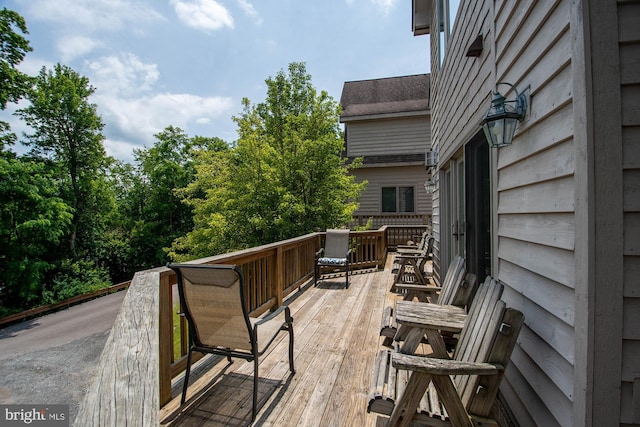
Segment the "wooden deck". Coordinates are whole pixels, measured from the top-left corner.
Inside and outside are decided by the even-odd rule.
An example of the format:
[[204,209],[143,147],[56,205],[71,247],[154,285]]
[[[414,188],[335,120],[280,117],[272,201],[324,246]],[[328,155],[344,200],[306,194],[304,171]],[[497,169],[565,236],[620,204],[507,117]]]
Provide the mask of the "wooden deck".
[[[391,296],[388,292],[392,279],[389,264],[384,271],[368,272],[357,272],[351,276],[350,289],[344,290],[344,278],[329,279],[316,288],[311,285],[297,293],[290,306],[294,318],[296,375],[290,376],[288,368],[286,333],[280,335],[281,342],[272,344],[270,352],[262,357],[259,370],[260,381],[259,412],[254,426],[381,426],[388,418],[367,413],[368,394],[375,356],[380,347],[379,327],[383,310]],[[179,406],[181,381],[174,389],[175,398],[161,410],[162,425],[181,426],[240,426],[250,424],[253,364],[236,359],[231,365],[225,359],[208,370],[201,378],[190,385],[185,406]]]

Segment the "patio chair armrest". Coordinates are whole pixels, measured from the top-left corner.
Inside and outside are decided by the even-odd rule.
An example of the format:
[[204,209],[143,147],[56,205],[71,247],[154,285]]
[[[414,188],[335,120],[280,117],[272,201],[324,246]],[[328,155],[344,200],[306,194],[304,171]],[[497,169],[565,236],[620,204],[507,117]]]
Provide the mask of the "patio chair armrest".
[[285,310],[285,318],[287,322],[292,322],[293,320],[290,313],[290,308],[286,305],[282,305],[277,309],[266,316],[261,318],[254,323],[254,328],[268,322],[279,315]]
[[317,259],[321,257],[324,253],[324,248],[322,248],[315,253],[315,258]]
[[493,375],[502,373],[504,370],[504,366],[497,364],[481,362],[471,362],[418,356],[394,352],[392,355],[392,363],[395,368],[425,373],[432,375]]

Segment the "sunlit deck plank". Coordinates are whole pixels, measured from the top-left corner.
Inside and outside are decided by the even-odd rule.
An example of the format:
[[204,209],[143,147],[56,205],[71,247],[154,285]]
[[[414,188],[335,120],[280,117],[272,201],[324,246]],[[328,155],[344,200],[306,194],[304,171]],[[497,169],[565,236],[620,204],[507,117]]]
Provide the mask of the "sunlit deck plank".
[[[346,291],[343,278],[330,279],[317,288],[310,287],[290,304],[294,321],[296,374],[290,378],[287,359],[287,340],[285,335],[260,362],[260,410],[254,425],[269,426],[376,426],[377,415],[366,413],[367,399],[375,355],[380,345],[379,326],[383,308],[386,304],[391,278],[388,268],[380,272],[352,275],[350,288]],[[179,413],[179,395],[162,410],[161,417],[165,425],[195,426],[199,425],[220,426],[247,425],[250,419],[251,405],[252,364],[237,360],[229,366],[223,361],[210,370],[204,377],[189,387],[187,406]],[[215,378],[226,365],[226,370],[221,377]]]

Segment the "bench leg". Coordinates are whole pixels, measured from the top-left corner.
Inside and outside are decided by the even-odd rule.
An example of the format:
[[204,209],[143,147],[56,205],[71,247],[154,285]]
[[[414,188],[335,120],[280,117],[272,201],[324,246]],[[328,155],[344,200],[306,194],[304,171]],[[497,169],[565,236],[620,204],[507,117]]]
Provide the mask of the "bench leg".
[[451,421],[452,425],[464,427],[464,426],[473,427],[474,425],[466,410],[452,381],[450,376],[446,375],[441,376],[434,376],[433,381],[440,400],[444,406]]
[[413,372],[402,395],[394,408],[387,426],[392,427],[406,427],[411,425],[419,404],[427,389],[431,380],[431,376],[423,373]]

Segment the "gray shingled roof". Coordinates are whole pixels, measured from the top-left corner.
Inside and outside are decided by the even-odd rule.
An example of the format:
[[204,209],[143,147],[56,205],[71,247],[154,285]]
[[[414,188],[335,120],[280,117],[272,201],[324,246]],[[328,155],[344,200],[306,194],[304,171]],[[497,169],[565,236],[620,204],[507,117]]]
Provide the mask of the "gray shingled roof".
[[340,118],[396,113],[424,111],[429,109],[429,93],[430,77],[428,73],[416,75],[357,81],[345,82],[340,101],[343,111]]

